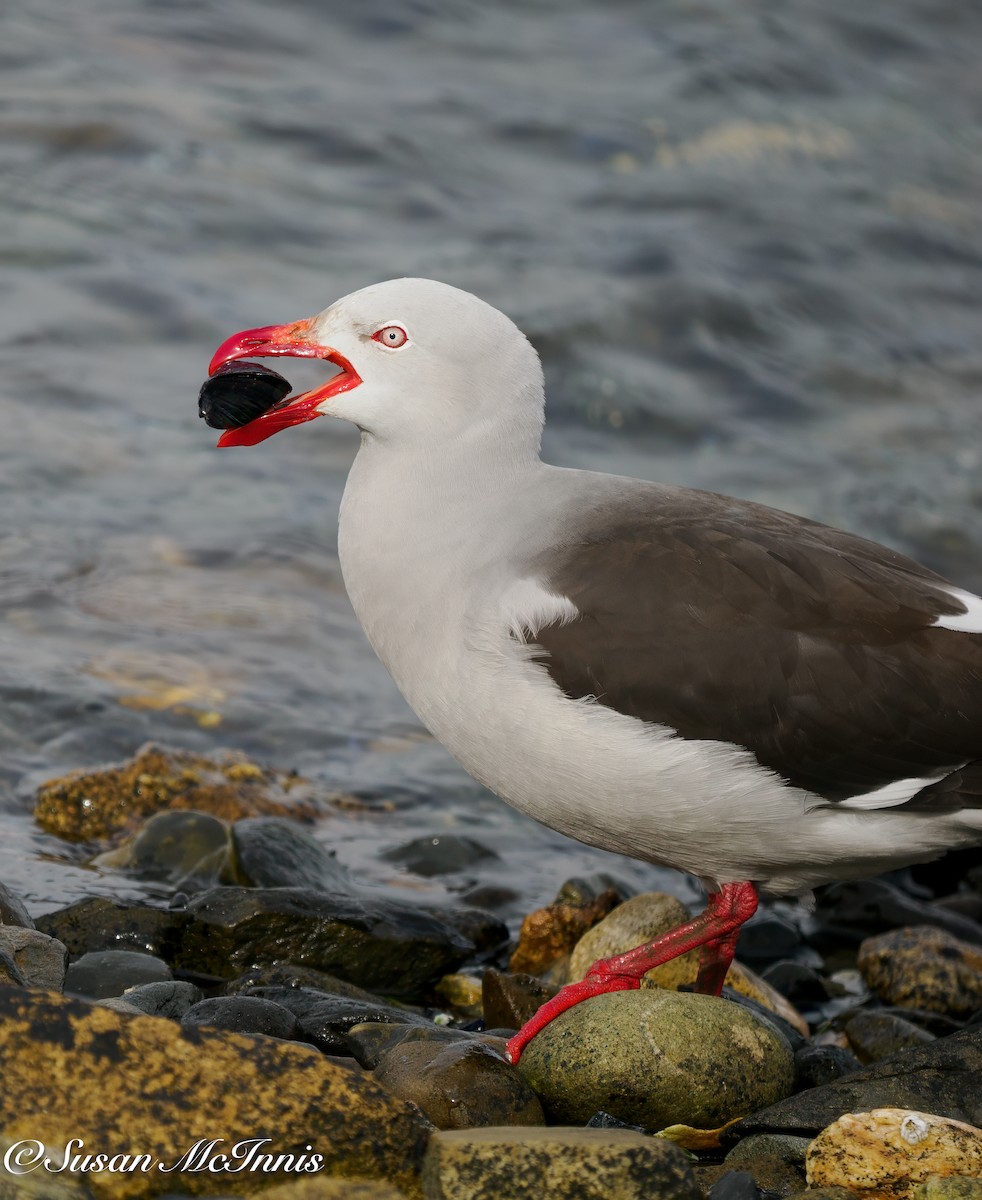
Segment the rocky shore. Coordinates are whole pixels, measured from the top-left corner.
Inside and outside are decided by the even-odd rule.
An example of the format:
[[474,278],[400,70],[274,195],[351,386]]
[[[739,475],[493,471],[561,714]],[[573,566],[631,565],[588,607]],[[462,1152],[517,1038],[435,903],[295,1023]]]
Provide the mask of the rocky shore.
[[[602,995],[563,1014],[531,1043],[517,1067],[504,1058],[505,1039],[560,985],[583,976],[593,961],[656,935],[686,916],[678,899],[658,893],[636,894],[611,876],[569,879],[550,906],[528,914],[516,938],[493,911],[462,904],[411,903],[358,882],[309,830],[333,801],[295,777],[284,777],[233,755],[211,761],[150,746],[128,764],[54,781],[39,791],[36,816],[45,829],[83,845],[95,866],[158,884],[160,900],[126,903],[96,896],[32,919],[20,897],[0,887],[0,1196],[89,1200],[197,1196],[373,1200],[631,1200],[635,1198],[941,1200],[982,1198],[982,854],[962,854],[880,880],[826,887],[813,906],[775,901],[749,923],[721,999],[694,994],[691,955],[653,972],[640,991]],[[408,876],[432,876],[487,853],[476,840],[461,838],[409,847],[395,859]]]

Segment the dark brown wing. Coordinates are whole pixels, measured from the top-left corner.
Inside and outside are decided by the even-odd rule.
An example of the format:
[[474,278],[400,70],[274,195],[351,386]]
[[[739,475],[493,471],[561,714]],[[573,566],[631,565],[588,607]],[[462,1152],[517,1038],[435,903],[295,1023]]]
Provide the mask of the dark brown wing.
[[580,614],[577,620],[527,631],[546,670],[569,697],[591,696],[621,713],[674,728],[685,738],[723,740],[746,748],[789,781],[833,801],[866,792],[897,779],[930,775],[982,757],[982,636],[931,626],[937,617],[964,612],[944,580],[902,556],[867,540],[761,506],[704,493],[665,489],[612,513],[609,505],[582,524],[561,551],[533,565],[549,590],[569,598]]

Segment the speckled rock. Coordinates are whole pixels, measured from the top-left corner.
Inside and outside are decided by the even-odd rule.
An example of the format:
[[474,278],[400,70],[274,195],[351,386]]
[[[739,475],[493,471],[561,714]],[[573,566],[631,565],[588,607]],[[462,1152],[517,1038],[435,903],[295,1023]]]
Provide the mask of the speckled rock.
[[181,890],[193,892],[220,882],[238,883],[232,868],[230,831],[227,823],[207,813],[185,810],[160,812],[148,819],[133,839],[114,849],[100,854],[94,861],[94,866],[112,868],[145,880],[166,882]]
[[912,1200],[915,1186],[933,1176],[960,1175],[973,1177],[982,1175],[982,1130],[970,1125],[931,1114],[896,1108],[884,1108],[862,1113],[846,1113],[822,1131],[809,1146],[806,1161],[808,1183],[818,1186],[836,1185],[850,1187],[866,1200]]
[[199,1026],[267,1036],[288,1040],[301,1039],[301,1031],[297,1019],[288,1009],[270,1000],[252,996],[238,995],[213,997],[205,999],[192,1006],[181,1018],[181,1025],[186,1028]]
[[170,967],[157,956],[126,950],[105,950],[84,954],[69,965],[64,984],[66,991],[96,999],[121,996],[125,990],[138,984],[171,981],[173,977]]
[[[0,951],[10,959],[17,974],[24,985],[56,991],[62,990],[65,979],[68,956],[67,948],[62,942],[33,928],[5,924],[0,926]],[[16,977],[10,982],[18,982]]]
[[317,1175],[296,1179],[262,1192],[262,1200],[406,1200],[405,1193],[386,1183],[379,1181],[357,1181],[349,1179],[330,1179]]
[[173,980],[140,984],[127,988],[121,998],[147,1015],[180,1020],[189,1009],[203,999],[203,992],[190,982]]
[[809,1188],[786,1197],[786,1200],[857,1200],[858,1194],[850,1189],[841,1187],[823,1187],[819,1188]]
[[[595,960],[623,953],[655,938],[689,919],[688,910],[672,895],[653,892],[634,896],[616,908],[581,937],[570,955],[568,976],[570,980],[582,980]],[[755,1000],[787,1021],[805,1037],[810,1029],[801,1015],[781,993],[743,965],[734,961],[727,976],[726,985]],[[700,953],[696,949],[648,972],[643,986],[655,986],[671,990],[695,983]]]
[[900,1006],[967,1016],[982,1006],[982,947],[963,941],[943,930],[927,926],[919,926],[894,930],[868,939],[859,947],[858,965],[868,985],[886,1002]]
[[237,821],[231,829],[236,870],[241,882],[254,887],[305,887],[322,891],[346,891],[351,889],[352,882],[347,868],[305,829],[292,821],[273,817],[260,817]]
[[460,1129],[491,1126],[541,1126],[546,1122],[540,1103],[522,1075],[488,1044],[472,1039],[443,1043],[428,1041],[404,1041],[382,1055],[374,1072],[374,1079],[399,1098],[416,1104],[438,1129]]
[[491,968],[484,973],[482,984],[482,1005],[486,1027],[520,1029],[544,1002],[556,994],[557,988],[547,984],[533,976],[524,974],[507,974]]
[[[430,1127],[414,1107],[404,1104],[372,1081],[330,1061],[313,1048],[271,1039],[204,1029],[184,1030],[172,1022],[143,1016],[130,1017],[65,997],[0,988],[0,1065],[5,1085],[0,1091],[0,1127],[9,1140],[34,1139],[59,1147],[76,1137],[93,1147],[135,1147],[159,1161],[175,1164],[203,1135],[201,1114],[211,1112],[222,1128],[214,1133],[233,1143],[265,1135],[278,1153],[301,1153],[308,1144],[323,1157],[325,1174],[361,1178],[385,1178],[414,1198],[419,1197],[418,1174]],[[152,1174],[89,1172],[84,1177],[96,1200],[136,1200],[165,1190],[195,1194],[217,1191],[214,1174],[178,1171],[162,1180]],[[268,1174],[245,1172],[235,1175],[234,1189],[241,1193],[260,1191],[274,1182]]]
[[0,924],[22,926],[26,928],[34,928],[35,926],[22,899],[17,895],[9,890],[4,884],[0,883]]
[[974,1178],[962,1176],[950,1176],[945,1178],[932,1178],[916,1186],[913,1195],[915,1200],[982,1200],[982,1178]]
[[552,1127],[461,1130],[437,1132],[431,1140],[424,1166],[423,1183],[425,1200],[545,1200],[552,1197],[575,1200],[700,1200],[700,1193],[684,1153],[669,1143],[628,1131]]
[[863,1064],[880,1061],[907,1047],[926,1044],[935,1040],[935,1035],[893,1013],[860,1010],[845,1022],[843,1029],[856,1056]]
[[567,957],[584,933],[604,917],[620,903],[619,894],[611,888],[585,905],[556,903],[528,914],[522,922],[518,944],[509,961],[509,971],[520,974],[541,975],[558,965],[562,968],[561,977],[554,982],[565,982]]
[[650,989],[602,995],[583,1002],[554,1019],[526,1048],[518,1064],[540,1098],[551,1121],[583,1122],[599,1109],[653,1130],[680,1123],[711,1130],[789,1094],[793,1083],[793,1055],[783,1036],[742,1007],[715,997]]
[[136,827],[143,819],[165,809],[195,809],[228,820],[265,815],[283,815],[311,819],[323,810],[329,795],[319,796],[311,783],[296,776],[270,771],[231,751],[209,758],[148,743],[129,761],[96,770],[80,770],[46,783],[38,790],[34,817],[45,831],[72,841],[103,840],[122,830]]

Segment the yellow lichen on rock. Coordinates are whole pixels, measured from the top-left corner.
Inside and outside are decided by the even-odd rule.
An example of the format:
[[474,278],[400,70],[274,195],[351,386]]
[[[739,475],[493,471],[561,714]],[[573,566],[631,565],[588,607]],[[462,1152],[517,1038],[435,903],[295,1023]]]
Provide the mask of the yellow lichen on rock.
[[914,1196],[916,1186],[933,1176],[982,1175],[982,1129],[948,1118],[904,1109],[883,1108],[864,1113],[847,1113],[823,1130],[811,1143],[806,1154],[806,1175],[810,1187],[835,1186],[848,1187],[866,1200],[908,1200]]
[[298,777],[264,769],[236,752],[224,751],[212,758],[148,743],[129,761],[95,770],[78,770],[39,787],[35,808],[35,821],[48,832],[71,841],[103,840],[139,824],[142,819],[164,810],[195,809],[226,820],[273,815],[312,819],[324,810],[312,784]]
[[[52,994],[0,987],[0,1128],[10,1143],[41,1143],[57,1164],[64,1159],[64,1148],[79,1140],[78,1154],[149,1155],[151,1169],[75,1169],[96,1200],[136,1200],[167,1192],[252,1194],[296,1176],[298,1156],[320,1154],[323,1175],[388,1180],[411,1197],[419,1197],[418,1175],[431,1126],[414,1107],[395,1098],[358,1070],[338,1065],[313,1048],[265,1037],[202,1029],[187,1030],[163,1018],[131,1016]],[[211,1170],[200,1168],[201,1147],[217,1138],[215,1152],[227,1155],[252,1139],[270,1139],[256,1149],[258,1154],[295,1155],[295,1162],[276,1169]],[[198,1146],[198,1157],[186,1157]]]

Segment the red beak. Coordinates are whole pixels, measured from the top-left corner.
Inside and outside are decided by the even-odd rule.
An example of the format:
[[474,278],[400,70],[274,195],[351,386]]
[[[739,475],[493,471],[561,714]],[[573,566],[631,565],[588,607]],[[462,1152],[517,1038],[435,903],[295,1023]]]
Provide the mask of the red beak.
[[209,366],[209,376],[226,363],[245,358],[280,356],[323,359],[341,367],[340,373],[332,377],[323,386],[288,399],[281,405],[268,411],[245,425],[224,431],[218,442],[218,447],[255,445],[284,428],[311,420],[323,414],[318,409],[325,400],[358,386],[362,380],[348,360],[333,348],[318,344],[312,337],[312,318],[285,325],[261,327],[240,332],[227,339],[217,350]]

